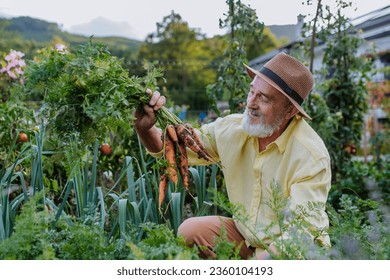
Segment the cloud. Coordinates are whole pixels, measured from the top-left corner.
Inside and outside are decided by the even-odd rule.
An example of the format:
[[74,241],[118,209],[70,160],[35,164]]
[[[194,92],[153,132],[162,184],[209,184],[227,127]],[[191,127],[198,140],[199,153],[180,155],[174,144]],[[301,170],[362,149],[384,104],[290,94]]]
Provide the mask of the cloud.
[[112,21],[103,17],[99,17],[94,19],[87,23],[76,25],[69,27],[67,31],[71,33],[87,36],[105,37],[110,36],[115,36],[129,38],[133,39],[137,37],[136,36],[133,31],[131,26],[126,21],[118,22]]

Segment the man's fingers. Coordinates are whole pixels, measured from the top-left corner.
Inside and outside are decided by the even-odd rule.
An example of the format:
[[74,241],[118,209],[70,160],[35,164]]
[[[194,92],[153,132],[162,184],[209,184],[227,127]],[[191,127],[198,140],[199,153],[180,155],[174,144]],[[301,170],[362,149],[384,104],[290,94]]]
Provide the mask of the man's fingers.
[[150,96],[152,95],[152,93],[151,89],[147,88],[149,89],[146,89],[146,93]]
[[152,94],[149,89],[150,93],[147,92],[149,95],[151,93],[151,98],[148,105],[154,109],[154,110],[158,110],[159,109],[163,106],[165,105],[166,99],[165,97],[161,95],[158,91],[154,91]]
[[149,104],[152,108],[153,107],[155,106],[157,102],[160,97],[160,93],[158,91],[154,91],[151,95],[151,100],[150,98]]
[[154,107],[153,108],[154,110],[158,110],[165,105],[166,100],[165,96],[160,96],[157,101]]

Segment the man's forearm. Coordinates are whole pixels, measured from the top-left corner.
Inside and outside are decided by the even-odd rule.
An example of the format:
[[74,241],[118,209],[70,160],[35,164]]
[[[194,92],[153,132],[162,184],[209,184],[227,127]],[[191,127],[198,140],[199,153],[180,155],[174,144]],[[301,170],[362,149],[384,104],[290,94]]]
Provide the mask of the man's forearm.
[[142,143],[149,152],[155,153],[160,152],[163,148],[163,144],[161,136],[161,130],[155,126],[154,126],[147,130],[135,128],[137,133],[139,136]]

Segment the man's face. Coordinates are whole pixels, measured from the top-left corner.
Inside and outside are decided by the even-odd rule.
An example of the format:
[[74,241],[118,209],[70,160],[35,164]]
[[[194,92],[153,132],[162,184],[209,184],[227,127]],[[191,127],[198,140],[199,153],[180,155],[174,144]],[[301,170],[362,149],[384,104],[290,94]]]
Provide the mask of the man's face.
[[249,135],[263,138],[271,136],[278,130],[285,119],[288,101],[286,97],[272,86],[271,86],[260,77],[256,76],[250,85],[250,90],[247,99],[247,105],[242,123],[244,129]]

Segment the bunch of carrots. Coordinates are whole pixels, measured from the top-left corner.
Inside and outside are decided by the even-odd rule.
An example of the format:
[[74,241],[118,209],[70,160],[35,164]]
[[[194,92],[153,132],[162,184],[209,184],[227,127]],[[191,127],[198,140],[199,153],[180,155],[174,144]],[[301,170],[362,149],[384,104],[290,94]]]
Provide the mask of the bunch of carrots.
[[165,158],[167,162],[167,166],[166,169],[162,169],[160,176],[159,189],[159,207],[161,207],[163,201],[168,187],[169,179],[177,186],[178,181],[178,171],[180,174],[185,188],[188,192],[189,184],[189,179],[188,160],[186,148],[187,147],[195,153],[201,158],[211,162],[211,157],[203,145],[194,129],[190,124],[178,123],[174,124],[168,124],[162,137],[165,147]]

